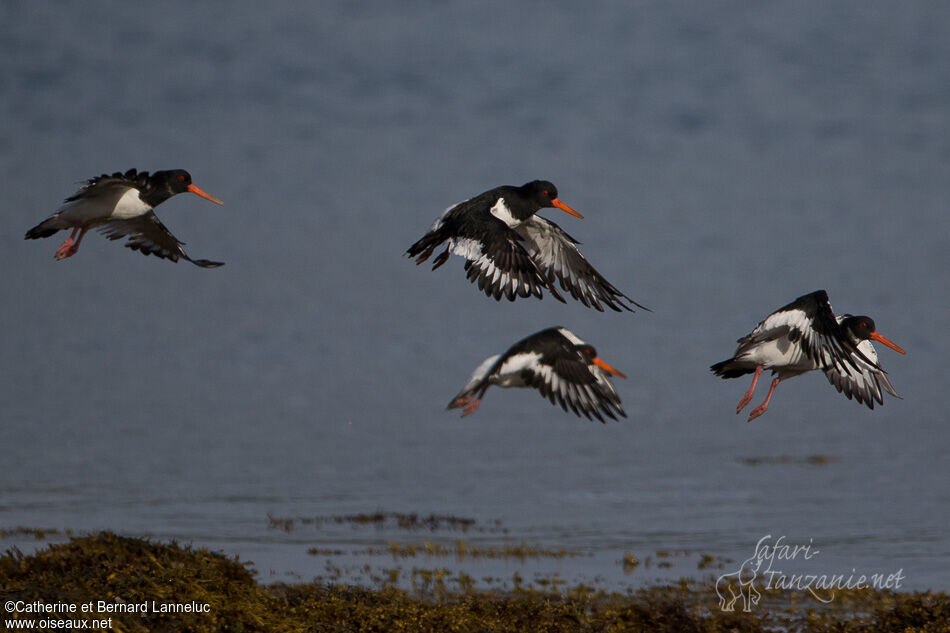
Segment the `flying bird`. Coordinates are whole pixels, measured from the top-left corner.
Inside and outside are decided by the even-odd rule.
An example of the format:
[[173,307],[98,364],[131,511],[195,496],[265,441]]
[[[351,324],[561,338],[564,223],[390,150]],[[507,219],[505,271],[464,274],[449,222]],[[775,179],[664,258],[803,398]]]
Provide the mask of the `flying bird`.
[[877,332],[874,321],[868,316],[835,315],[825,291],[819,290],[799,298],[769,315],[748,335],[738,340],[739,344],[733,358],[711,365],[711,371],[725,379],[753,373],[752,384],[737,406],[737,415],[751,401],[758,380],[764,369],[770,369],[774,377],[764,403],[752,410],[748,419],[753,420],[764,413],[778,384],[782,381],[819,368],[838,391],[873,410],[875,401],[883,405],[883,390],[899,398],[879,362],[872,340],[879,342],[902,354],[904,350]]
[[577,248],[578,242],[553,222],[535,215],[542,208],[558,208],[578,218],[584,217],[560,200],[555,186],[547,181],[535,180],[520,187],[500,186],[448,208],[425,235],[406,251],[419,264],[425,261],[445,242],[446,250],[433,259],[433,270],[445,264],[451,252],[464,258],[467,277],[489,296],[499,300],[504,296],[512,302],[517,297],[542,296],[545,289],[556,299],[565,303],[554,282],[584,305],[602,311],[605,305],[616,311],[634,311],[624,300],[644,310],[649,310],[623,294],[590,265]]
[[50,217],[28,231],[24,239],[47,238],[61,230],[73,229],[71,235],[56,251],[54,259],[61,260],[76,254],[83,237],[90,228],[95,228],[111,240],[129,238],[125,245],[146,255],[151,254],[177,262],[180,257],[204,268],[218,267],[224,263],[189,257],[182,248],[183,244],[165,226],[154,213],[153,208],[179,193],[190,192],[217,204],[224,204],[220,200],[208,194],[193,184],[191,175],[185,170],[157,171],[152,174],[131,169],[124,173],[104,174],[86,181],[75,194],[65,199],[64,204]]
[[617,415],[626,417],[619,396],[609,378],[609,374],[625,378],[626,376],[599,358],[594,348],[563,327],[552,327],[536,333],[512,345],[505,353],[489,357],[474,372],[469,382],[449,404],[448,409],[463,408],[462,417],[468,416],[477,410],[486,391],[490,386],[535,388],[553,404],[560,404],[565,411],[571,410],[577,415],[604,422],[603,415],[615,420]]

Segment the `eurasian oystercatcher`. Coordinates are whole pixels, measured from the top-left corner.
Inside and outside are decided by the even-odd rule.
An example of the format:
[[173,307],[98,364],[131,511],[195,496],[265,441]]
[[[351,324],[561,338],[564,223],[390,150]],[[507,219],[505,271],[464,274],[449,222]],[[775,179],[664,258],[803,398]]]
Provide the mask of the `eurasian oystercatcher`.
[[874,321],[868,316],[835,315],[824,290],[819,290],[799,298],[769,315],[748,335],[738,340],[739,345],[733,358],[712,365],[710,370],[723,378],[733,378],[750,373],[754,374],[752,384],[737,406],[737,414],[751,401],[757,381],[764,369],[771,369],[774,377],[764,402],[750,412],[749,422],[765,413],[778,382],[820,368],[838,391],[873,409],[875,400],[883,405],[882,389],[899,398],[880,364],[871,340],[875,340],[905,355],[904,350],[877,332]]
[[433,270],[445,263],[451,252],[465,258],[467,277],[489,296],[499,301],[503,295],[513,302],[516,297],[541,296],[545,288],[558,300],[565,302],[555,287],[555,280],[560,282],[561,287],[586,306],[602,311],[604,304],[616,311],[632,310],[623,300],[643,309],[648,310],[619,291],[592,267],[575,246],[579,243],[556,224],[535,215],[541,208],[556,207],[578,218],[584,217],[559,200],[556,187],[548,181],[532,181],[520,187],[500,186],[448,208],[425,235],[406,251],[419,264],[427,260],[436,248],[447,241],[447,249],[433,260]]
[[210,268],[221,266],[222,262],[191,259],[182,248],[183,243],[176,239],[156,216],[152,209],[178,193],[190,192],[218,204],[224,203],[194,185],[190,174],[184,170],[157,171],[151,175],[131,169],[124,173],[104,174],[86,181],[75,194],[65,199],[65,203],[51,216],[27,232],[24,238],[33,239],[49,237],[60,230],[72,229],[72,235],[56,250],[55,259],[62,260],[75,254],[85,233],[91,228],[96,228],[108,238],[114,240],[129,236],[127,247],[174,261],[183,258],[201,267]]
[[554,327],[536,333],[512,345],[505,353],[488,358],[476,369],[467,385],[448,405],[449,409],[463,407],[462,418],[476,411],[487,389],[492,385],[503,387],[529,387],[537,389],[554,404],[559,403],[566,412],[569,407],[575,414],[605,422],[601,414],[613,419],[618,415],[626,417],[619,397],[607,373],[625,378],[626,376],[600,359],[593,347],[587,344],[566,328]]

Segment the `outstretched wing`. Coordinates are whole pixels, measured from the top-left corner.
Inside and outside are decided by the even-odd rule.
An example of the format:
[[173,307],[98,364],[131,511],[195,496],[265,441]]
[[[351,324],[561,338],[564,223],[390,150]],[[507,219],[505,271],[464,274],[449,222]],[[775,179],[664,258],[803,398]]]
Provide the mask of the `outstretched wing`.
[[491,215],[469,214],[464,213],[465,206],[478,203],[483,195],[451,207],[435,222],[430,230],[406,251],[419,264],[426,260],[443,243],[447,243],[447,250],[434,259],[433,270],[445,263],[450,252],[466,259],[465,269],[469,280],[478,285],[479,289],[499,301],[503,295],[513,302],[517,296],[527,297],[533,294],[541,299],[543,289],[548,289],[555,298],[563,303],[563,299],[522,245],[522,238],[500,220]]
[[543,289],[547,288],[555,298],[563,302],[564,300],[546,278],[527,252],[519,243],[507,235],[485,234],[480,240],[466,237],[454,237],[449,239],[449,247],[452,252],[467,259],[465,266],[467,277],[489,296],[493,296],[498,301],[503,295],[513,302],[516,296],[526,297],[534,295],[541,299]]
[[874,409],[874,400],[883,405],[883,391],[885,390],[893,396],[900,398],[890,383],[884,371],[879,364],[875,348],[870,341],[865,340],[860,342],[856,347],[857,353],[852,356],[851,363],[827,366],[823,370],[827,378],[836,389],[850,399],[854,398],[857,402],[866,404],[870,409]]
[[525,241],[527,248],[537,265],[545,274],[553,288],[555,279],[560,282],[561,287],[586,306],[603,311],[603,303],[615,311],[634,310],[623,302],[628,302],[644,310],[649,310],[624,294],[606,280],[583,256],[575,246],[579,243],[556,224],[544,218],[534,215],[514,229]]
[[769,315],[749,335],[738,340],[737,356],[761,343],[783,339],[789,344],[789,354],[800,354],[802,358],[788,358],[788,364],[796,364],[806,357],[817,368],[825,369],[829,367],[844,373],[858,368],[858,361],[875,364],[865,357],[839,325],[839,319],[835,316],[826,292],[819,290],[799,298]]
[[607,374],[595,366],[588,365],[579,355],[575,358],[559,357],[552,364],[536,363],[522,370],[522,378],[526,384],[537,389],[553,403],[559,404],[567,412],[569,408],[577,415],[604,422],[602,414],[612,419],[617,419],[617,415],[626,417],[618,394]]
[[111,174],[104,174],[85,180],[74,194],[66,198],[64,202],[72,202],[83,198],[111,196],[115,195],[117,201],[130,187],[141,187],[145,185],[148,179],[149,171],[139,172],[133,168],[124,173],[118,172]]
[[182,258],[204,268],[212,268],[223,266],[223,262],[215,262],[203,259],[195,260],[189,257],[182,248],[182,243],[162,224],[152,210],[142,215],[127,219],[115,220],[104,224],[98,229],[107,239],[114,240],[129,237],[125,245],[146,255],[152,254],[176,262]]

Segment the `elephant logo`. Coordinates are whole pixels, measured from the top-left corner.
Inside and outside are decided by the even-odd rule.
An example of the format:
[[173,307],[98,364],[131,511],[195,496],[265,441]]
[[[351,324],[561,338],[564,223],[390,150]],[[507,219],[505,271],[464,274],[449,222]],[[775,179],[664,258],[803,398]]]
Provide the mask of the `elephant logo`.
[[753,605],[758,605],[762,595],[755,586],[755,581],[758,575],[763,559],[756,554],[742,562],[737,571],[723,574],[719,576],[716,582],[716,592],[719,599],[719,609],[725,612],[731,612],[735,610],[736,601],[742,599],[743,611],[750,612]]

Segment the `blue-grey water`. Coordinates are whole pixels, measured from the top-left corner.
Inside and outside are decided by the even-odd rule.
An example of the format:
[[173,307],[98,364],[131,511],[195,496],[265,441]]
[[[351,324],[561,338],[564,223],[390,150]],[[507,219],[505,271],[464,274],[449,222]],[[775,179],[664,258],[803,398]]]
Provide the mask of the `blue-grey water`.
[[[252,561],[263,579],[313,578],[390,541],[536,545],[588,554],[566,559],[478,563],[497,577],[546,573],[616,588],[666,575],[697,575],[700,553],[741,562],[766,534],[819,548],[820,557],[786,563],[811,573],[904,572],[904,589],[947,588],[950,547],[947,307],[950,303],[950,6],[943,2],[763,3],[331,3],[261,5],[257,3],[5,3],[0,6],[0,298],[0,526],[113,531],[205,546]],[[402,255],[445,207],[490,187],[549,178],[583,221],[554,210],[542,212],[582,242],[583,252],[610,281],[654,313],[603,313],[548,299],[495,303],[469,284],[456,256],[435,273]],[[908,355],[878,348],[900,399],[870,411],[839,395],[818,372],[781,384],[766,415],[750,424],[733,412],[749,380],[722,381],[708,372],[767,313],[817,288],[827,288],[836,311],[868,314]],[[22,240],[85,177],[130,168],[184,168],[225,207],[183,194],[160,206],[158,214],[194,257],[227,261],[217,271],[146,257],[90,233],[76,256],[58,263],[51,256],[62,239]],[[564,413],[530,391],[490,389],[478,413],[464,420],[444,408],[482,359],[552,324],[568,326],[630,378],[616,382],[629,418],[601,426]],[[468,534],[329,523],[275,529],[268,518],[332,517],[377,511],[461,516],[489,529]],[[625,551],[643,560],[662,550],[687,551],[668,568],[642,566],[628,577],[620,563]],[[458,566],[452,558],[402,560],[408,566]],[[0,546],[38,547],[29,537],[7,535]],[[311,547],[343,551],[342,555],[310,556]]]

